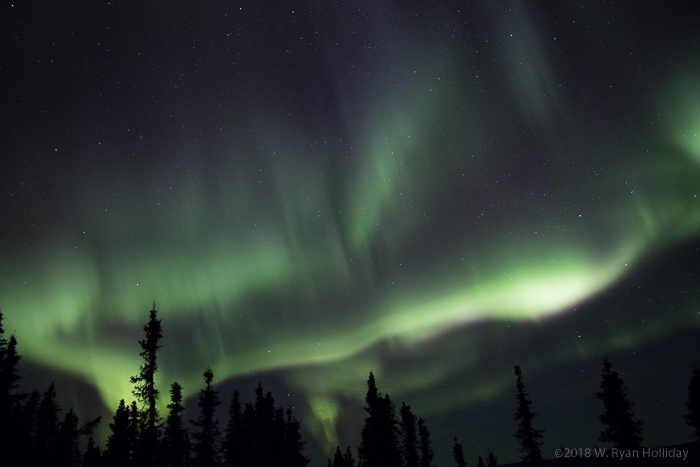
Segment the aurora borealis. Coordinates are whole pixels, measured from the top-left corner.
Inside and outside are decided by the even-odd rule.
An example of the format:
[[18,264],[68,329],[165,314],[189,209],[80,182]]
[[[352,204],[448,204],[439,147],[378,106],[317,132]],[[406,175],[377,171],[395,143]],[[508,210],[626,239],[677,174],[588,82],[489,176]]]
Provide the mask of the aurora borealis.
[[[78,410],[113,412],[120,398],[132,399],[129,377],[139,371],[138,337],[154,298],[165,328],[158,383],[162,389],[177,379],[189,397],[199,392],[203,368],[210,364],[226,400],[233,384],[244,394],[260,376],[279,401],[291,401],[306,431],[313,465],[320,466],[336,444],[357,446],[367,377],[373,369],[380,390],[411,405],[431,429],[438,466],[451,465],[450,442],[457,435],[471,464],[490,447],[503,463],[516,460],[512,365],[520,364],[544,434],[546,458],[559,446],[590,447],[597,443],[599,403],[595,400],[601,356],[607,354],[625,379],[650,445],[690,441],[692,433],[682,421],[688,377],[700,360],[698,258],[700,223],[700,40],[697,8],[624,2],[583,5],[541,2],[285,1],[271,3],[246,1],[180,2],[4,2],[0,8],[1,35],[0,302],[8,330],[17,334],[25,382],[44,385],[57,376],[72,384],[58,388]],[[98,401],[87,400],[77,390],[94,391]]]

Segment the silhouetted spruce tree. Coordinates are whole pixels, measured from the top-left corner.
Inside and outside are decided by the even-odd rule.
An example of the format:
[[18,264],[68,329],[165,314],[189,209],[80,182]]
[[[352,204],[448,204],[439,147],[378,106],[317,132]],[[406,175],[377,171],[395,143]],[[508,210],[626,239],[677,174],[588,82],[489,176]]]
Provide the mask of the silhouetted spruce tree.
[[345,459],[344,458],[339,446],[337,446],[334,456],[332,467],[346,467]]
[[4,335],[4,327],[3,323],[4,319],[4,315],[0,309],[0,358],[3,358],[7,347],[7,341]]
[[286,411],[286,419],[284,445],[284,467],[305,467],[310,463],[310,459],[304,455],[304,450],[306,442],[303,439],[301,433],[301,423],[292,415],[292,411],[288,408]]
[[694,435],[700,442],[700,368],[694,367],[688,387],[688,401],[686,405],[688,410],[688,413],[684,417],[686,424],[694,429]]
[[492,451],[488,450],[488,467],[496,467],[498,466],[497,462],[497,458]]
[[634,403],[629,401],[626,387],[622,379],[617,372],[612,369],[612,365],[608,358],[603,357],[603,369],[601,374],[600,391],[596,393],[596,397],[603,402],[605,410],[599,417],[604,426],[598,438],[601,442],[613,443],[613,447],[624,450],[640,449],[642,440],[641,426],[643,422],[635,418],[633,411]]
[[273,459],[274,465],[284,465],[286,461],[285,456],[286,421],[284,408],[280,407],[275,409],[273,420],[272,442],[273,450]]
[[184,467],[189,464],[190,446],[188,433],[182,421],[182,414],[185,409],[182,403],[183,399],[182,394],[182,386],[177,382],[172,382],[170,389],[170,403],[167,407],[169,411],[166,420],[163,432],[162,453],[160,457],[160,464],[169,467]]
[[19,387],[18,383],[21,378],[18,366],[21,357],[17,352],[17,339],[13,334],[8,341],[4,336],[4,328],[2,323],[5,318],[0,310],[0,411],[0,415],[8,416],[13,402],[13,394]]
[[434,451],[432,447],[432,443],[430,438],[430,434],[427,428],[423,419],[419,418],[417,422],[418,426],[420,445],[420,452],[421,456],[420,461],[420,467],[432,467],[433,460],[434,456]]
[[345,453],[344,458],[345,463],[346,467],[356,467],[355,459],[354,458],[350,446],[348,446]]
[[360,464],[364,467],[378,467],[377,454],[381,447],[377,445],[377,437],[378,423],[376,419],[379,417],[379,404],[380,394],[376,386],[376,382],[372,370],[367,381],[368,389],[365,398],[366,404],[364,408],[368,415],[365,420],[361,436],[361,442],[358,448],[358,455]]
[[60,409],[56,401],[56,391],[55,384],[52,382],[43,395],[37,411],[37,421],[35,437],[35,452],[37,465],[50,465],[55,455],[59,430],[59,417]]
[[418,442],[418,438],[416,432],[416,417],[411,410],[410,406],[405,405],[402,401],[402,406],[400,410],[400,429],[402,444],[403,467],[419,467]]
[[520,445],[521,461],[523,465],[535,466],[542,465],[543,458],[540,446],[543,445],[541,441],[543,430],[538,430],[533,427],[533,421],[537,413],[532,411],[530,407],[532,402],[528,397],[523,381],[521,370],[519,366],[515,366],[514,371],[516,378],[516,395],[517,407],[514,418],[519,424],[515,436]]
[[144,362],[140,367],[139,375],[130,377],[131,383],[135,385],[133,393],[142,406],[140,411],[141,417],[140,437],[136,455],[137,461],[140,465],[151,467],[156,464],[158,447],[160,440],[160,418],[157,403],[159,396],[159,391],[155,385],[155,375],[158,369],[157,358],[157,352],[162,347],[159,343],[162,338],[161,320],[157,319],[156,305],[154,300],[148,323],[143,327],[144,338],[139,341],[142,350],[139,355],[144,358]]
[[0,451],[4,460],[10,464],[27,462],[21,457],[15,458],[15,455],[25,455],[18,448],[28,441],[21,438],[21,433],[16,426],[21,423],[19,415],[22,400],[26,395],[18,393],[20,376],[19,371],[19,363],[22,357],[17,353],[17,338],[12,334],[8,340],[4,338],[3,316],[0,311]]
[[130,419],[129,408],[125,403],[123,398],[117,408],[113,418],[113,422],[109,424],[110,432],[106,445],[105,456],[106,464],[111,467],[126,466],[131,460],[132,456],[131,447],[132,442],[130,438]]
[[136,401],[132,400],[129,409],[128,439],[129,443],[130,457],[133,464],[138,465],[142,464],[145,458],[144,456],[139,454],[142,446],[141,435],[143,415],[139,409]]
[[[90,449],[90,445],[91,441],[93,450],[95,447],[94,445],[93,434],[96,429],[101,421],[102,416],[99,416],[94,419],[82,425],[78,430],[78,438],[85,436],[89,437],[88,438],[88,442],[87,449]],[[77,461],[76,465],[85,467],[84,462],[85,456],[80,452],[80,448],[78,445],[77,456]],[[99,448],[96,448],[97,455],[99,458]],[[72,408],[70,412],[72,413]]]
[[267,451],[266,462],[269,467],[284,465],[284,457],[285,419],[284,409],[275,407],[274,398],[269,390],[265,396],[264,400],[265,416],[266,418],[262,434],[264,442],[262,444]]
[[243,463],[244,466],[257,465],[257,456],[258,448],[256,440],[255,423],[256,425],[255,412],[252,402],[248,401],[245,405],[243,413],[243,440],[242,445],[243,449],[242,453]]
[[83,456],[82,467],[100,467],[103,465],[102,461],[102,457],[100,447],[96,445],[92,436],[90,436],[87,444],[85,452]]
[[478,456],[478,458],[477,467],[485,467],[485,465],[481,456]]
[[80,436],[79,429],[79,418],[74,413],[71,408],[65,415],[62,423],[61,423],[57,437],[56,448],[53,459],[55,467],[79,467],[82,459],[79,443]]
[[239,398],[239,393],[236,389],[233,394],[228,413],[229,418],[225,430],[222,449],[224,456],[224,462],[227,467],[238,467],[243,465],[243,415]]
[[17,401],[17,391],[19,388],[19,381],[21,377],[19,373],[19,363],[22,357],[17,353],[17,340],[15,336],[11,335],[9,340],[5,340],[3,335],[4,331],[2,327],[2,313],[0,313],[0,406],[1,414],[7,417],[11,412],[11,410]]
[[273,441],[274,400],[269,392],[266,397],[260,380],[255,390],[255,399],[254,403],[255,413],[255,421],[254,428],[257,465],[261,467],[274,467],[276,450]]
[[365,398],[366,404],[365,409],[368,414],[363,427],[360,445],[358,449],[358,455],[360,463],[363,467],[401,467],[401,457],[397,439],[397,423],[394,406],[389,396],[382,397],[377,388],[373,373],[371,371],[368,381],[368,390]]
[[198,406],[201,410],[198,419],[190,422],[196,427],[192,435],[194,441],[193,445],[194,463],[195,467],[215,467],[220,465],[220,445],[221,437],[218,422],[215,416],[215,411],[220,402],[217,391],[213,389],[212,383],[214,375],[212,369],[207,367],[203,374],[205,383],[205,387],[200,390]]
[[466,467],[467,464],[464,458],[463,449],[462,445],[458,442],[456,437],[454,438],[453,453],[453,457],[458,467]]
[[40,395],[38,391],[34,390],[28,397],[23,405],[19,409],[19,416],[12,417],[19,422],[17,424],[19,442],[15,449],[20,453],[22,453],[21,464],[32,465],[36,465],[34,442],[34,437],[36,432],[37,416],[37,412],[40,401]]

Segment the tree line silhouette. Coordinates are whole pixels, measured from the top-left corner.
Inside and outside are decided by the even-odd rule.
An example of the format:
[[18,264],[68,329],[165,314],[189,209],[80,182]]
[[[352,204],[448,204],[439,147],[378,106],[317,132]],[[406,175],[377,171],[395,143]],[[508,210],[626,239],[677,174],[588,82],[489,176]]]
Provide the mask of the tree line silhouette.
[[[137,375],[131,377],[134,399],[129,404],[122,398],[114,414],[104,452],[95,443],[93,432],[101,421],[100,417],[82,424],[71,408],[61,419],[54,382],[41,394],[35,390],[28,394],[21,391],[19,365],[22,356],[18,352],[16,335],[5,337],[2,312],[0,312],[0,450],[4,465],[39,465],[51,467],[306,467],[311,461],[303,454],[306,442],[302,436],[300,423],[289,408],[276,407],[272,392],[265,393],[260,382],[254,390],[254,400],[241,405],[239,391],[234,391],[228,410],[228,420],[222,431],[215,413],[221,401],[212,384],[214,373],[208,366],[203,373],[204,387],[199,391],[197,419],[184,423],[182,387],[177,381],[170,385],[167,413],[163,418],[158,408],[160,393],[155,384],[162,329],[154,301],[140,344],[143,361]],[[365,418],[356,460],[350,445],[343,451],[338,445],[332,460],[327,460],[328,467],[433,467],[434,452],[429,432],[424,420],[414,414],[410,406],[402,402],[397,416],[396,407],[388,394],[381,395],[377,387],[374,374],[370,371],[365,398]],[[636,418],[624,382],[608,358],[603,357],[599,392],[594,395],[603,402],[604,412],[598,416],[603,426],[598,440],[620,450],[638,450],[642,448],[642,421]],[[546,462],[541,449],[544,430],[535,428],[532,401],[526,391],[521,368],[515,365],[516,389],[516,408],[514,419],[518,424],[514,436],[520,448],[520,464],[528,466],[541,466]],[[688,388],[686,423],[700,443],[700,370],[696,367],[692,372]],[[457,467],[467,467],[462,445],[454,438],[452,454]],[[487,449],[486,464],[479,455],[477,467],[498,466],[495,454]],[[642,465],[638,458],[623,460],[620,465]],[[567,465],[567,459],[560,458],[557,465]],[[579,459],[573,456],[571,465],[578,465]],[[82,438],[87,438],[85,449],[81,449]]]
[[[183,418],[184,407],[181,385],[175,381],[170,386],[170,401],[164,418],[157,407],[160,393],[155,383],[162,330],[154,301],[140,344],[142,361],[138,374],[130,378],[135,399],[128,404],[123,398],[119,403],[111,423],[104,453],[95,443],[93,433],[100,421],[100,417],[82,425],[72,409],[60,420],[60,408],[56,400],[56,387],[53,382],[41,396],[37,391],[27,394],[20,391],[19,356],[16,335],[4,338],[3,316],[0,311],[0,451],[4,465],[39,465],[47,467],[186,467],[226,467],[230,466],[289,467],[306,467],[310,461],[304,454],[305,442],[302,437],[300,421],[295,418],[291,410],[276,406],[271,392],[265,393],[260,382],[256,388],[254,400],[241,405],[239,392],[235,390],[228,411],[229,419],[222,431],[215,413],[221,402],[217,391],[212,385],[214,374],[210,367],[203,372],[204,386],[199,392],[198,404],[199,414],[189,430]],[[88,437],[85,449],[80,449],[82,437]]]

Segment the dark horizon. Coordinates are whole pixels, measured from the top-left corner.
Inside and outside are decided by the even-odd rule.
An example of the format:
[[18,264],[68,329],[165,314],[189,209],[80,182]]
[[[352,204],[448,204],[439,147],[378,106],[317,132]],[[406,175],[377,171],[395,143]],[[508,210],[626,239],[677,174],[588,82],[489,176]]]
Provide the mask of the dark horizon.
[[[555,451],[553,456],[547,456],[543,448],[544,465],[554,465],[556,461],[563,457],[569,460],[567,462],[573,462],[575,457],[581,466],[592,465],[596,465],[597,459],[600,457],[608,459],[612,458],[615,462],[619,461],[626,455],[638,456],[646,458],[647,456],[656,458],[662,463],[657,465],[671,466],[676,465],[686,465],[678,462],[677,456],[683,456],[683,461],[687,460],[690,462],[697,459],[700,454],[698,440],[696,439],[690,442],[673,444],[665,446],[656,445],[645,442],[639,447],[628,450],[612,446],[608,443],[600,443],[599,439],[597,443],[590,445],[583,445],[576,443],[568,445],[563,444]],[[219,395],[220,405],[216,415],[218,424],[223,432],[227,422],[227,414],[229,407],[230,397],[220,397],[227,392],[219,389],[226,384],[220,384],[216,388]],[[189,401],[191,403],[185,402],[185,409],[183,421],[189,420],[186,424],[186,428],[191,434],[194,427],[192,423],[197,417],[196,401]],[[255,403],[255,396],[248,398],[245,397],[246,391],[238,391],[241,395],[241,406],[245,406],[248,402]],[[261,375],[257,375],[257,387],[265,389],[264,393],[272,394],[263,385],[263,379]],[[518,461],[505,463],[501,460],[503,457],[496,456],[499,460],[498,465],[504,466],[521,465]],[[106,417],[102,416],[102,423],[103,431],[113,420],[111,416]],[[487,460],[486,454],[474,454],[471,456],[464,455],[468,462],[472,456],[474,463],[479,456]],[[14,392],[17,394],[24,394],[23,398],[27,396],[26,389],[24,384],[19,384],[22,388]],[[448,458],[447,453],[443,453],[435,452],[435,458],[444,460]],[[314,451],[315,446],[311,445],[311,449],[308,448],[308,440],[303,436],[306,445],[305,454],[308,458],[309,450]],[[535,411],[536,426],[541,429],[539,422],[539,412]],[[98,445],[105,455],[105,442],[97,442]],[[310,465],[321,465],[320,461],[314,462],[314,458],[310,458]],[[83,449],[86,442],[87,435],[85,435],[80,443]],[[349,446],[352,450],[353,454],[357,456],[357,446]],[[63,415],[67,411],[65,407],[60,407],[61,414],[60,418],[62,419]],[[161,413],[161,420],[164,425],[167,413]],[[625,394],[629,395],[628,389],[625,384]],[[327,459],[321,454],[324,465]],[[255,393],[256,389],[251,389],[250,393]],[[542,430],[546,439],[546,434],[547,430]],[[399,403],[394,400],[394,404],[398,407]],[[658,454],[650,454],[650,451],[654,451]],[[75,409],[71,406],[69,410],[73,411]],[[435,445],[435,437],[431,440]],[[81,425],[87,421],[81,420]],[[633,408],[637,403],[632,402]],[[494,451],[491,449],[487,449],[487,452]],[[685,427],[692,431],[692,427]],[[161,401],[163,393],[161,388]],[[302,422],[302,432],[306,432],[303,428]],[[277,405],[279,400],[274,400]],[[294,406],[287,409],[293,410]],[[644,420],[641,425],[644,426],[645,422]],[[344,450],[345,446],[339,446]],[[59,396],[58,400],[64,399]],[[515,425],[517,421],[511,422]],[[110,428],[109,432],[114,433]],[[613,370],[617,369],[613,365]],[[415,416],[420,417],[420,413]],[[453,438],[457,443],[457,438]],[[332,460],[332,455],[328,457]],[[364,416],[368,415],[365,411]],[[406,402],[402,400],[401,404]],[[516,440],[512,441],[517,444]],[[606,355],[605,359],[609,358]],[[696,372],[698,367],[695,367]],[[696,400],[695,404],[699,403]],[[440,463],[435,464],[440,466]],[[601,390],[602,386],[598,388]],[[529,399],[529,392],[527,396]],[[159,405],[163,405],[164,402]]]

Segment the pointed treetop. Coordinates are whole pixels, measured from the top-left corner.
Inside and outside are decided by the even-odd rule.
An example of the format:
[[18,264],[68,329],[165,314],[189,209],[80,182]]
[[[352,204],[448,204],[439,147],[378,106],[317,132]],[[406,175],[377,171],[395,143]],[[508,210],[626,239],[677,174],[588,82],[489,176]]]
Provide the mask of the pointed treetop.
[[497,458],[494,454],[490,449],[487,449],[488,455],[488,467],[497,467]]
[[641,428],[643,421],[636,418],[633,412],[634,403],[629,400],[626,385],[617,372],[612,369],[612,364],[606,355],[602,360],[603,368],[601,375],[600,391],[595,394],[597,399],[602,400],[605,411],[598,416],[604,427],[597,438],[602,442],[611,442],[616,449],[637,449],[641,446],[642,440]]
[[453,457],[458,467],[466,467],[466,462],[464,458],[463,449],[462,445],[458,441],[456,437],[454,438],[453,453]]
[[365,400],[367,404],[367,410],[369,411],[373,410],[376,406],[377,402],[381,396],[377,389],[376,383],[373,371],[370,371],[369,377],[367,382],[368,388]]
[[516,376],[516,396],[517,406],[514,418],[519,424],[515,436],[520,446],[521,458],[521,463],[525,465],[541,465],[543,459],[540,446],[543,444],[541,440],[544,430],[534,429],[533,422],[537,414],[530,409],[532,402],[529,398],[525,388],[520,367],[517,364],[514,368],[514,372]]

